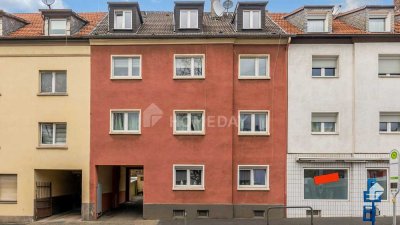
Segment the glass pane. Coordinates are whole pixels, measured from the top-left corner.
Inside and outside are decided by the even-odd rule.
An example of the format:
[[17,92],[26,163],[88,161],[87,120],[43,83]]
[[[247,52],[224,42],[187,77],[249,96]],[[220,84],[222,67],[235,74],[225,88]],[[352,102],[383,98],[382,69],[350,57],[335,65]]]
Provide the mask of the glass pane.
[[203,68],[202,70],[203,65],[202,61],[202,57],[197,57],[195,58],[194,59],[194,75],[197,76],[202,76],[203,74]]
[[176,170],[175,180],[176,178],[175,184],[178,185],[187,185],[187,170]]
[[256,59],[254,58],[242,58],[244,57],[240,58],[240,76],[255,76],[255,71]]
[[202,131],[202,113],[192,113],[191,116],[191,131]]
[[260,23],[261,19],[260,18],[261,16],[260,11],[253,11],[253,24],[252,28],[258,29],[261,28]]
[[188,117],[187,113],[177,113],[176,116],[176,130],[179,131],[188,131]]
[[369,170],[367,171],[368,175],[368,178],[375,178],[377,182],[378,183],[384,188],[384,192],[382,196],[383,201],[384,200],[387,200],[388,195],[387,190],[387,184],[388,180],[387,175],[387,170]]
[[257,59],[259,60],[259,74],[257,75],[262,76],[266,76],[267,74],[267,58],[261,58]]
[[400,132],[400,122],[392,122],[391,125],[391,131],[394,132]]
[[131,131],[138,131],[139,129],[139,113],[137,112],[131,112],[133,113],[128,113],[128,130]]
[[179,76],[190,76],[191,74],[191,58],[176,58],[176,75]]
[[67,84],[66,86],[67,81],[66,78],[66,74],[63,72],[58,72],[57,74],[56,72],[55,79],[56,79],[55,82],[55,92],[59,92],[64,93],[66,92],[66,88]]
[[385,18],[372,18],[370,19],[369,20],[369,31],[372,32],[384,32],[385,30]]
[[336,131],[335,128],[336,123],[332,122],[324,122],[324,128],[325,132],[334,132]]
[[134,57],[136,58],[132,58],[132,76],[140,76],[140,58],[138,57]]
[[126,11],[125,14],[125,18],[124,16],[125,22],[125,27],[123,28],[127,29],[131,29],[132,27],[132,12],[130,11]]
[[312,122],[312,132],[321,132],[321,122]]
[[264,169],[255,169],[253,170],[254,174],[254,185],[266,185],[266,170]]
[[[321,170],[306,169],[304,172],[304,199],[331,199],[344,200],[348,198],[348,181],[347,170]],[[339,173],[339,180],[340,181],[321,185],[316,185],[314,182],[314,177],[322,175],[332,174],[333,173]]]
[[250,27],[250,11],[243,11],[243,28],[245,29],[249,29]]
[[124,113],[113,113],[113,130],[116,131],[123,131],[124,129]]
[[41,137],[42,135],[41,142],[43,144],[53,144],[53,124],[41,124]]
[[115,28],[118,29],[122,29],[123,27],[123,12],[115,12]]
[[191,10],[190,13],[190,28],[198,28],[198,11],[196,10]]
[[255,114],[255,131],[265,132],[266,130],[266,116],[267,118],[266,114]]
[[335,76],[335,70],[337,69],[333,68],[325,68],[325,76]]
[[181,10],[180,13],[180,28],[189,28],[188,19],[189,21],[189,11],[187,10]]
[[56,127],[56,141],[55,139],[56,144],[64,144],[66,143],[66,139],[67,125],[65,124],[57,124]]
[[114,64],[114,76],[128,76],[129,74],[129,58],[113,58]]
[[239,185],[248,185],[252,184],[250,182],[251,170],[240,170],[239,173]]
[[41,72],[41,92],[44,93],[51,93],[52,91],[52,73],[43,72],[42,74]]
[[321,19],[322,20],[308,20],[307,27],[307,31],[310,32],[324,32],[325,30],[325,20]]
[[384,122],[381,122],[380,125],[380,132],[387,132],[388,131],[387,127],[388,123]]
[[57,35],[61,35],[66,34],[66,20],[50,20],[50,28],[49,33],[52,34]]
[[312,76],[321,76],[322,70],[321,68],[312,68]]
[[190,170],[190,185],[201,185],[202,183],[202,170]]
[[251,114],[247,114],[243,113],[244,114],[240,114],[240,131],[251,131]]

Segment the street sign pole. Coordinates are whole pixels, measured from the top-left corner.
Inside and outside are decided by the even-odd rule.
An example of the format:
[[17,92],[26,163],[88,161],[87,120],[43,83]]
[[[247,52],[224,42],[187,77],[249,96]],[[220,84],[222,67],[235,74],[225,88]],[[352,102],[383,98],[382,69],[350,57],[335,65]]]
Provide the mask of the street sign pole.
[[399,177],[400,173],[400,165],[399,167],[400,162],[400,158],[399,151],[395,149],[390,152],[390,186],[392,195],[393,211],[393,224],[391,225],[396,225],[396,206],[397,196],[399,192],[400,185],[400,181]]

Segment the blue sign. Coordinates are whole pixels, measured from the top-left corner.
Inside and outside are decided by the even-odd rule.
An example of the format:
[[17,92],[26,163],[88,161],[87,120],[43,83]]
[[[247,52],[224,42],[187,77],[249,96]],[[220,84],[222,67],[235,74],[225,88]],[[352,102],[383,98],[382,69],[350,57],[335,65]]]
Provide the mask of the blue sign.
[[376,219],[376,208],[375,203],[381,202],[383,193],[384,193],[384,188],[378,183],[377,183],[376,179],[368,179],[367,190],[366,192],[365,190],[363,194],[364,198],[364,203],[369,203],[367,204],[369,205],[365,204],[363,207],[363,221],[366,222],[371,222],[372,225],[375,225]]

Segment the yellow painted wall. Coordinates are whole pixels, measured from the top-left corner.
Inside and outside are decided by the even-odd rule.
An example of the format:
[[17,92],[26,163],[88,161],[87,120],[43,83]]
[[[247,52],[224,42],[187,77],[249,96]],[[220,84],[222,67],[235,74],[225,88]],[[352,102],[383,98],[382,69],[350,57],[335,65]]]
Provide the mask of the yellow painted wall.
[[[83,203],[89,203],[89,165],[90,141],[90,46],[75,46],[63,44],[59,46],[0,46],[0,152],[0,173],[18,174],[18,204],[0,204],[0,216],[33,216],[34,210],[34,169],[59,170],[82,170],[83,185],[82,192]],[[36,149],[39,143],[39,122],[67,122],[67,141],[68,149],[64,150],[50,149]],[[68,96],[57,97],[51,96],[37,96],[39,89],[39,70],[67,70],[67,88]]]

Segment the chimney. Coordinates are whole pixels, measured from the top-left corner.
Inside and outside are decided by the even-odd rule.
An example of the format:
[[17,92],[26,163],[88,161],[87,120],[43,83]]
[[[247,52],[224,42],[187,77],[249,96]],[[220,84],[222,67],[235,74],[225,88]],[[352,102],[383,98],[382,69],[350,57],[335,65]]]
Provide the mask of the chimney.
[[400,0],[394,0],[395,12],[396,13],[400,13]]

